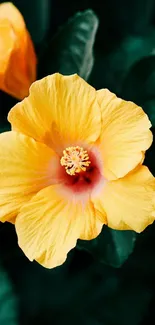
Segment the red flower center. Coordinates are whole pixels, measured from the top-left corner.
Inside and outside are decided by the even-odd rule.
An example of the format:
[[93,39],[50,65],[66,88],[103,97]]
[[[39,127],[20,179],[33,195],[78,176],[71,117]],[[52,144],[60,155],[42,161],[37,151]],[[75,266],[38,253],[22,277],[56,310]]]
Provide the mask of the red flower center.
[[89,150],[88,152],[82,148],[78,147],[69,147],[63,152],[64,154],[60,161],[61,162],[59,174],[59,178],[63,184],[66,188],[74,193],[84,193],[93,190],[100,182],[103,178],[101,174],[101,169],[99,161],[97,158],[97,156],[93,150]]

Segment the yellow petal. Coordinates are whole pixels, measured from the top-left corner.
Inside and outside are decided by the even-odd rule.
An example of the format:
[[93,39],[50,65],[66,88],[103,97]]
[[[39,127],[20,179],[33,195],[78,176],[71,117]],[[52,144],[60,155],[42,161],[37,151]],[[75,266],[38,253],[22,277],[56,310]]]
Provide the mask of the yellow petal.
[[109,180],[113,180],[122,177],[137,166],[144,158],[144,153],[150,146],[152,142],[152,134],[150,130],[151,124],[147,116],[142,109],[142,108],[131,102],[125,101],[117,97],[112,93],[106,89],[104,89],[97,92],[98,94],[98,100],[100,104],[102,112],[102,133],[99,146],[102,155],[103,165],[103,173],[105,177]]
[[[24,97],[28,96],[29,92],[29,89],[33,81],[35,81],[36,77],[36,57],[31,39],[29,33],[25,31],[21,40],[16,38],[16,42],[14,48],[11,53],[10,57],[7,64],[7,67],[3,76],[3,83],[1,83],[0,87],[2,90],[19,99],[23,99]],[[16,66],[16,65],[18,61],[18,70]]]
[[155,216],[155,180],[153,176],[150,172],[147,167],[143,166],[138,167],[132,172],[123,178],[115,181],[111,181],[106,183],[100,195],[100,198],[93,198],[92,200],[94,203],[95,208],[102,212],[106,211],[108,226],[112,228],[121,230],[130,229],[140,232],[144,230],[149,224],[153,223]]
[[25,27],[25,23],[23,18],[21,14],[17,8],[11,2],[8,2],[0,4],[0,21],[4,19],[8,19],[13,27],[14,30],[18,33],[20,33]]
[[47,186],[55,181],[54,175],[55,173],[55,162],[57,158],[51,149],[47,147],[43,144],[38,143],[33,139],[21,134],[12,131],[0,134],[0,222],[9,221],[16,216],[21,206],[31,198],[35,194],[41,189]]
[[0,21],[0,83],[2,82],[1,80],[4,73],[7,67],[8,61],[10,58],[11,53],[15,45],[16,36],[13,29],[12,30],[11,24],[8,20],[4,19],[5,20]]
[[96,90],[90,86],[81,78],[78,75],[64,76],[57,73],[36,82],[30,87],[30,96],[20,103],[13,107],[8,116],[8,119],[12,125],[13,129],[28,135],[39,141],[43,142],[52,147],[57,151],[72,144],[83,142],[92,143],[97,140],[100,134],[101,120],[101,115],[100,108],[96,99]]
[[67,254],[76,244],[77,240],[81,234],[84,239],[91,239],[97,236],[100,231],[101,231],[102,225],[97,219],[95,215],[95,211],[93,208],[91,203],[87,203],[85,208],[80,204],[75,203],[71,199],[67,200],[60,195],[61,191],[60,185],[52,185],[40,191],[37,195],[32,198],[32,200],[23,206],[20,213],[16,219],[16,228],[19,245],[26,255],[31,260],[36,260],[45,267],[52,268],[62,264],[66,260]]
[[107,223],[105,212],[104,213],[102,209],[102,214],[94,208],[92,202],[89,202],[86,209],[87,209],[85,214],[83,215],[84,214],[80,211],[79,210],[79,214],[82,219],[83,224],[81,228],[80,236],[79,238],[83,240],[91,240],[97,237],[100,233],[102,229],[103,225]]
[[[24,97],[28,95],[30,85],[36,78],[36,57],[32,41],[30,36],[26,28],[24,20],[22,16],[18,10],[13,4],[9,3],[4,3],[0,5],[0,71],[0,89],[19,99],[23,99]],[[17,67],[17,62],[18,64],[18,70]]]

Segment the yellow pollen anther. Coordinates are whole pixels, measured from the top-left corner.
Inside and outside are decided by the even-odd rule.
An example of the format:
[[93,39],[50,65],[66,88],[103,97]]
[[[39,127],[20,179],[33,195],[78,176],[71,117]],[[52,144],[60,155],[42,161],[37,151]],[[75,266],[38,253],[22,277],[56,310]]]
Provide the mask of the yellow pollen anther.
[[72,176],[76,174],[76,173],[80,173],[82,171],[86,171],[86,169],[90,164],[89,157],[87,151],[82,148],[78,146],[74,147],[70,147],[66,148],[63,152],[63,155],[60,161],[61,165],[64,166],[67,173],[68,174]]

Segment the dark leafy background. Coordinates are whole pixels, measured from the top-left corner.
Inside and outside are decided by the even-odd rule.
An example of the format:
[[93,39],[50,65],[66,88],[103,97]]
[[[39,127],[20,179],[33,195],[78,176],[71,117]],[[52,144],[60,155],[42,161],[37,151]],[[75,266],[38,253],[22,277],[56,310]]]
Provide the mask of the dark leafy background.
[[[37,324],[50,325],[72,324],[77,325],[142,325],[155,324],[155,225],[148,227],[142,234],[138,235],[130,231],[122,232],[105,228],[98,238],[89,242],[83,241],[78,241],[77,247],[68,254],[68,258],[65,264],[52,270],[47,270],[35,263],[29,262],[18,247],[14,226],[7,224],[0,224],[0,325],[33,325]],[[38,58],[38,78],[57,71],[65,74],[78,73],[97,89],[106,87],[122,98],[132,100],[143,107],[151,119],[154,133],[155,120],[155,0],[94,0],[90,1],[86,0],[65,0],[17,0],[13,2],[22,12],[34,42]],[[17,101],[1,91],[0,96],[0,132],[10,129],[6,118],[9,110]],[[155,143],[146,155],[146,163],[155,176]]]

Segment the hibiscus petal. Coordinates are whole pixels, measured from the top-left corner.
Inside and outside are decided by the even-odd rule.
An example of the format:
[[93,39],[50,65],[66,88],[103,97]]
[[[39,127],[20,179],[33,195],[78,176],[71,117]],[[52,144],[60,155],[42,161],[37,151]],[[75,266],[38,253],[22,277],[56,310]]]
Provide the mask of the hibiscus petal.
[[85,214],[84,215],[80,212],[82,220],[83,218],[83,223],[81,231],[80,236],[79,238],[83,240],[91,240],[97,237],[100,233],[102,229],[103,225],[107,223],[105,212],[104,215],[102,210],[102,216],[100,212],[94,209],[94,206],[91,201],[87,206],[87,210]]
[[[36,62],[37,64],[36,56],[33,44],[29,33],[26,28],[24,20],[21,14],[17,8],[11,3],[2,3],[0,6],[0,32],[1,30],[0,38],[1,42],[0,43],[0,89],[8,93],[17,98],[22,99],[29,94],[29,88],[32,83],[36,78]],[[18,63],[18,70],[17,67],[17,61]]]
[[10,2],[8,2],[0,4],[0,20],[7,19],[8,19],[13,27],[14,30],[19,33],[25,28],[25,23],[23,18],[21,14],[17,8]]
[[125,101],[117,97],[112,93],[106,89],[98,91],[98,100],[100,104],[102,112],[102,126],[101,137],[100,141],[99,148],[101,152],[103,161],[103,171],[104,177],[109,180],[113,180],[122,177],[137,166],[144,158],[144,153],[150,146],[152,142],[152,134],[150,130],[151,124],[147,116],[142,109],[142,108],[131,102]]
[[0,46],[0,84],[2,83],[3,75],[5,72],[7,67],[8,61],[10,57],[12,51],[15,45],[16,37],[16,36],[13,29],[12,28],[11,24],[8,20],[4,19],[2,20],[0,20],[0,35],[1,39]]
[[58,159],[50,148],[47,147],[43,144],[38,143],[33,139],[21,134],[12,131],[0,134],[0,222],[8,221],[15,217],[23,203],[27,202],[29,199],[41,189],[56,181],[55,178],[55,167],[57,159]]
[[76,244],[77,240],[81,235],[83,239],[91,239],[97,236],[101,230],[103,223],[97,220],[92,203],[89,203],[84,207],[79,203],[67,200],[61,194],[61,185],[52,185],[42,190],[32,198],[33,199],[23,206],[20,213],[16,219],[16,228],[19,245],[26,255],[31,260],[36,260],[45,267],[52,268],[62,264],[66,260],[67,254]]
[[100,135],[101,123],[101,111],[98,103],[96,99],[96,90],[90,86],[81,78],[76,74],[69,76],[63,76],[57,73],[46,77],[36,82],[30,87],[30,96],[19,103],[9,112],[8,119],[12,125],[13,130],[21,132],[36,139],[37,140],[46,144],[58,151],[65,147],[75,143],[86,142],[87,144],[95,142]]
[[107,215],[108,226],[112,228],[121,230],[130,229],[140,232],[144,230],[149,224],[153,223],[155,216],[155,179],[146,166],[141,166],[123,178],[115,181],[111,181],[106,183],[103,188],[99,198],[92,198],[95,208],[99,210],[100,212],[105,211]]

